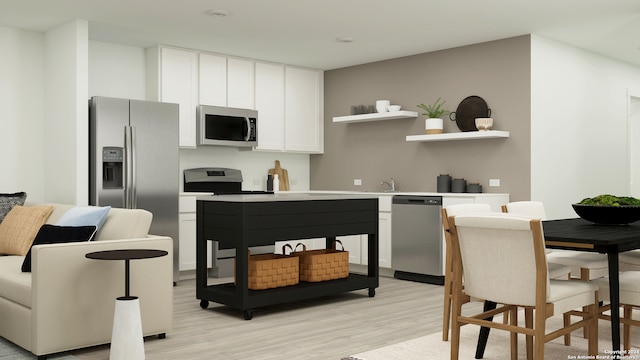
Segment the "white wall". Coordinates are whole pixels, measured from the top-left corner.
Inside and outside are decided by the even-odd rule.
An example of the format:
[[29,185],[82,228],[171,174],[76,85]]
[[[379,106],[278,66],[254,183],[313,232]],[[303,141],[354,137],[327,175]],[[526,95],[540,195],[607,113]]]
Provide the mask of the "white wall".
[[531,174],[531,199],[544,201],[548,218],[576,217],[570,205],[583,199],[605,193],[617,195],[626,195],[628,191],[627,90],[640,85],[640,68],[570,46],[537,36],[532,36],[531,80],[532,84],[531,109],[531,136],[532,142]]
[[88,201],[88,107],[87,103],[88,91],[88,22],[84,20],[72,20],[45,33],[45,128],[44,145],[45,175],[43,179],[45,188],[45,201],[53,202],[86,205]]
[[44,37],[43,33],[0,27],[0,97],[0,154],[2,154],[2,163],[0,173],[0,193],[27,191],[28,201],[44,201],[44,134]]
[[103,96],[142,100],[146,100],[145,77],[145,52],[144,48],[93,41],[89,41],[89,97],[96,96]]

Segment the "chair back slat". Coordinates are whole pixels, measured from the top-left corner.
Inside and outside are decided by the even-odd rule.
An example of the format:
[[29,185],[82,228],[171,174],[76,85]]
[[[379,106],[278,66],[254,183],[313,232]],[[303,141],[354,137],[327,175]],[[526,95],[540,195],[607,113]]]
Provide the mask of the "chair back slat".
[[533,219],[537,219],[546,220],[546,215],[543,203],[538,201],[520,201],[509,203],[503,206],[503,211],[512,214]]

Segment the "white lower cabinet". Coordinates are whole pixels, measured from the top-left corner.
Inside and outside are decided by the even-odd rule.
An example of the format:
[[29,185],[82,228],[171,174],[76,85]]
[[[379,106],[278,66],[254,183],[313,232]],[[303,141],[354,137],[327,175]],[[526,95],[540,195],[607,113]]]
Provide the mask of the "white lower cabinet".
[[[196,270],[196,197],[191,195],[179,197],[179,271]],[[207,255],[208,253],[208,267],[211,267],[211,244],[209,241]]]
[[[379,248],[378,261],[379,267],[386,268],[391,268],[391,200],[392,196],[381,196],[379,199],[379,217],[378,238]],[[338,237],[338,239],[343,239],[342,242],[345,247],[345,250],[349,251],[349,262],[353,264],[368,265],[368,235],[351,235],[353,236]]]
[[194,270],[196,267],[196,213],[188,213],[186,214],[179,214],[179,271],[190,270]]
[[[325,248],[325,238],[316,238],[312,239],[303,239],[297,240],[279,241],[275,243],[275,254],[283,254],[283,246],[289,245],[295,250],[297,245],[300,243],[304,244],[306,246],[306,250],[323,249]],[[303,246],[298,247],[298,251],[302,251]],[[286,248],[286,254],[289,254],[290,250]]]

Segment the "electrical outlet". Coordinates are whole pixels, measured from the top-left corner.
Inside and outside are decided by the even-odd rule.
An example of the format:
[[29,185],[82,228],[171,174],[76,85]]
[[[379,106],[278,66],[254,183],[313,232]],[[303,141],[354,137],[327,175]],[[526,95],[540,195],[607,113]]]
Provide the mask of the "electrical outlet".
[[489,186],[492,187],[500,187],[500,179],[490,179],[489,182]]
[[354,186],[362,186],[362,179],[354,179]]

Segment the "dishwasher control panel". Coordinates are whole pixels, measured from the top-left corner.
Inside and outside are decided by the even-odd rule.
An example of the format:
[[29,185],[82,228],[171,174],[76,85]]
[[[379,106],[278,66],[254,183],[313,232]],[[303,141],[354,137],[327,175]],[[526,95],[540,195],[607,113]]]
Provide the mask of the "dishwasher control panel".
[[392,203],[395,204],[420,205],[442,206],[442,196],[423,196],[401,195],[397,195],[393,197]]

